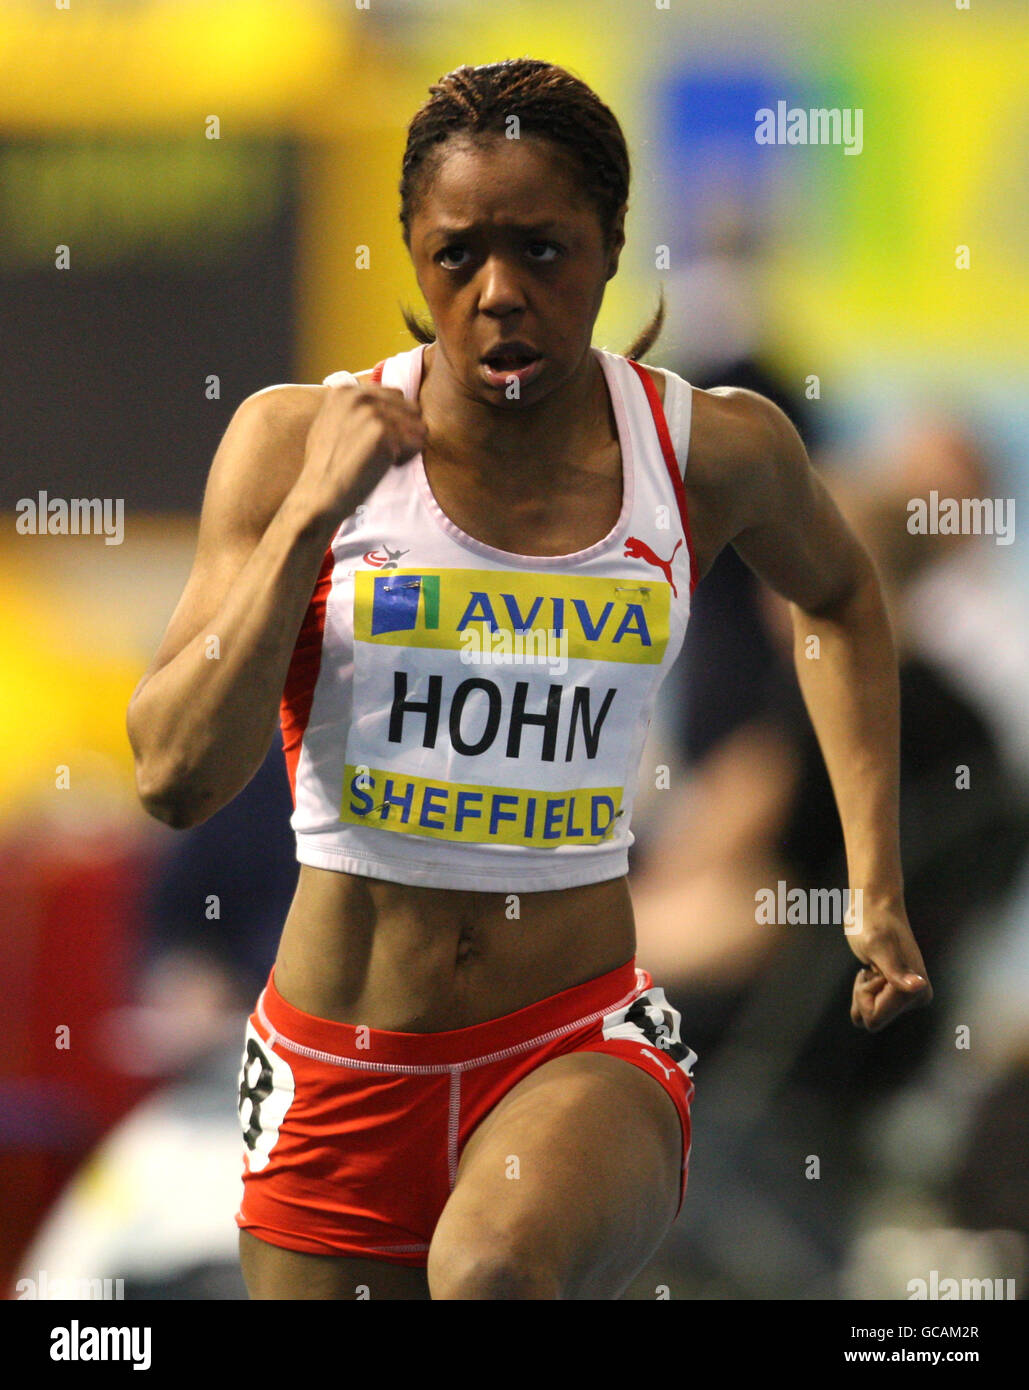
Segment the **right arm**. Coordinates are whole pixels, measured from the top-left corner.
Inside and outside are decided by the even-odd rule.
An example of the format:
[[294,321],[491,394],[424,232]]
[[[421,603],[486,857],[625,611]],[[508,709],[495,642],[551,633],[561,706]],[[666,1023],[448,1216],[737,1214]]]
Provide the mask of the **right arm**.
[[[205,493],[195,560],[187,584],[156,654],[130,700],[127,723],[141,801],[150,814],[177,829],[200,823],[230,801],[256,773],[271,743],[291,657],[328,543],[337,529],[393,463],[403,463],[421,448],[425,433],[418,408],[392,389],[370,386],[284,386],[257,393],[239,406],[214,457]],[[218,656],[210,656],[212,636],[218,638]]]

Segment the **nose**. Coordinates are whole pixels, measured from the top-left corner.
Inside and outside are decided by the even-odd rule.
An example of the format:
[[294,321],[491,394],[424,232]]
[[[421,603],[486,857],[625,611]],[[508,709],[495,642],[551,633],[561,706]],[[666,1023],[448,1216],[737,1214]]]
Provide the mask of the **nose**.
[[484,313],[501,316],[526,308],[525,296],[516,268],[506,256],[494,255],[485,261],[480,272],[479,308]]

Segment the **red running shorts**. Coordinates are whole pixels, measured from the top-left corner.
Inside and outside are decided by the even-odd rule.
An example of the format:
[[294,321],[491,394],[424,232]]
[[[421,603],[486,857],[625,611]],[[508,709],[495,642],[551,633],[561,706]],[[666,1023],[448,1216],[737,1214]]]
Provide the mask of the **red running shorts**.
[[408,1266],[425,1266],[432,1233],[454,1185],[462,1148],[481,1121],[522,1078],[552,1058],[575,1052],[601,1052],[620,1057],[652,1075],[674,1101],[683,1127],[679,1211],[685,1193],[691,1140],[690,1105],[695,1088],[689,1071],[697,1056],[680,1040],[680,1015],[633,959],[613,971],[498,1018],[461,1029],[430,1033],[387,1032],[318,1018],[295,1009],[276,991],[273,971],[247,1024],[239,1090],[239,1111],[245,1146],[242,1203],[235,1219],[240,1228],[271,1244],[307,1253],[380,1258]]

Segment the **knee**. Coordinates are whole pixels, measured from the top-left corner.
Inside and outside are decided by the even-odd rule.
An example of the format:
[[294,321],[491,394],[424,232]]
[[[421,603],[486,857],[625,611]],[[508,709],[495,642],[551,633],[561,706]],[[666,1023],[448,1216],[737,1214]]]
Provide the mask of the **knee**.
[[556,1272],[540,1254],[498,1241],[487,1247],[477,1243],[457,1245],[447,1242],[430,1246],[427,1272],[431,1298],[435,1300],[558,1300],[565,1296],[561,1280]]

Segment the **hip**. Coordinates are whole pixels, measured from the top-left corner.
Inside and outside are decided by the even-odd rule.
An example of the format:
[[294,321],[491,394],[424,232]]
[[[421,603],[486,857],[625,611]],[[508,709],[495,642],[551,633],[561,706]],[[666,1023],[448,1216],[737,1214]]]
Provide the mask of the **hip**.
[[[272,975],[248,1023],[240,1076],[239,1113],[245,1146],[243,1203],[236,1219],[241,1228],[274,1245],[314,1254],[376,1257],[412,1265],[424,1265],[437,1221],[455,1186],[462,1151],[482,1121],[519,1082],[552,1059],[572,1053],[604,1052],[648,1073],[669,1096],[678,1113],[681,1131],[680,1208],[685,1191],[691,1144],[692,1066],[697,1057],[680,1036],[680,1016],[646,972],[631,958],[605,974],[506,1015],[471,1027],[420,1035],[336,1023],[304,1014],[283,1000]],[[644,1120],[627,1113],[623,1122],[630,1127]]]

